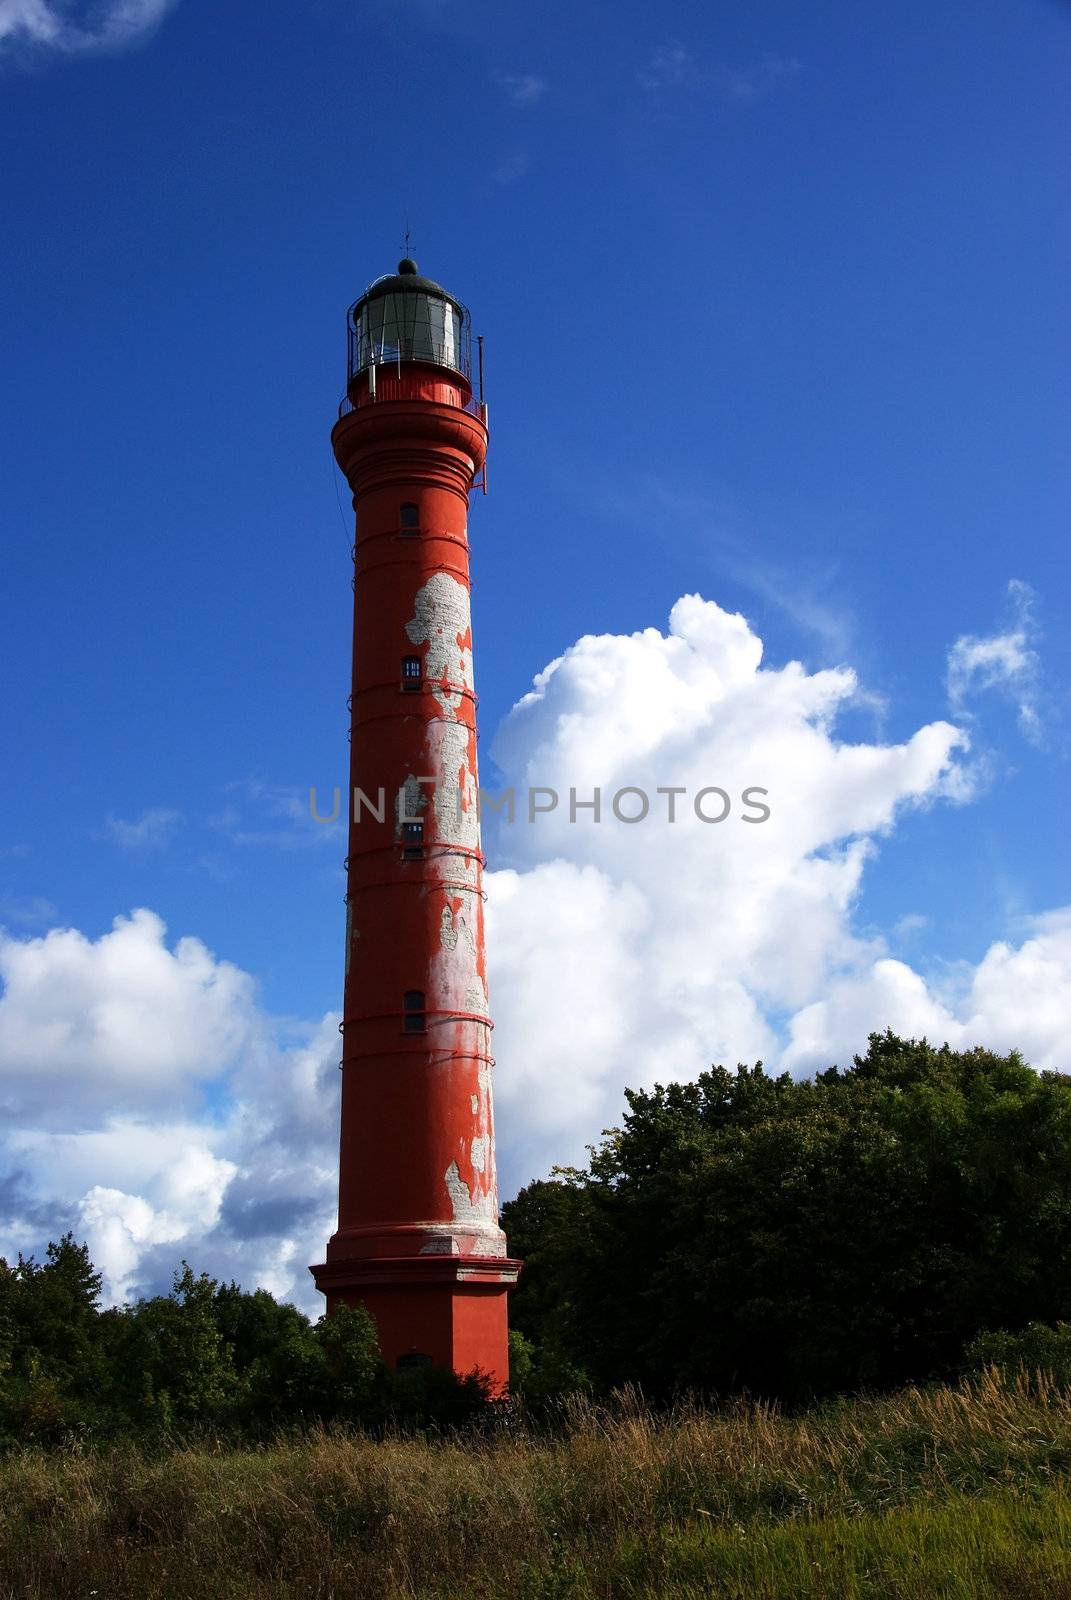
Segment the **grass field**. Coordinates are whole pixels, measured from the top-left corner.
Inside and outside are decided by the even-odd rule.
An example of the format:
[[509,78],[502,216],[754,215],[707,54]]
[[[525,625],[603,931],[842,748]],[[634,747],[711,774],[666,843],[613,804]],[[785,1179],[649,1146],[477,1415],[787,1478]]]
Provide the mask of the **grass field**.
[[795,1417],[741,1405],[718,1414],[687,1406],[659,1419],[628,1395],[608,1409],[575,1404],[554,1436],[509,1426],[466,1440],[371,1439],[327,1431],[253,1450],[204,1443],[153,1455],[128,1447],[60,1454],[24,1451],[0,1459],[0,1596],[54,1600],[70,1597],[268,1600],[283,1596],[548,1600],[732,1597],[742,1600],[906,1600],[1071,1599],[1071,1393],[1042,1382],[1007,1388],[994,1376],[970,1385],[843,1403]]

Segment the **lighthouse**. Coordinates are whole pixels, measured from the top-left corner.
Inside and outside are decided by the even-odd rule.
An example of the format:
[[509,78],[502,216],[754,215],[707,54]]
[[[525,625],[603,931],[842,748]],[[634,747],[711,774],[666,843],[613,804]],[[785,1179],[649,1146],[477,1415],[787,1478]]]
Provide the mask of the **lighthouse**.
[[348,311],[348,386],[332,436],[335,457],[351,488],[356,516],[350,767],[338,1227],[313,1275],[330,1311],[341,1304],[363,1304],[374,1318],[383,1355],[392,1366],[444,1366],[462,1375],[479,1368],[500,1393],[508,1383],[506,1294],[519,1273],[498,1223],[491,1075],[493,1062],[486,974],[468,533],[469,495],[484,466],[488,438],[486,405],[472,387],[471,320],[464,305],[405,258],[396,273],[377,279]]

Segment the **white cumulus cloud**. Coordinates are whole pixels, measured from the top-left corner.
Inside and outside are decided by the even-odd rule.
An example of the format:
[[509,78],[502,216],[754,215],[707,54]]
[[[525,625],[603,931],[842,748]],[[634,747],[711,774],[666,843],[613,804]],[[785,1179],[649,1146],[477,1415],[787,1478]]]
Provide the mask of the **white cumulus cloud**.
[[[847,744],[834,737],[836,715],[858,695],[855,675],[845,667],[808,674],[798,662],[764,669],[761,642],[743,617],[692,594],[673,607],[668,631],[584,637],[541,673],[507,720],[494,750],[507,779],[519,789],[544,785],[563,796],[555,812],[509,828],[505,843],[517,866],[510,875],[490,875],[489,942],[501,1104],[507,1113],[539,1101],[537,1117],[524,1116],[524,1160],[533,1168],[577,1155],[580,1145],[617,1113],[622,1087],[698,1070],[712,1060],[777,1058],[779,1014],[808,1004],[833,973],[859,963],[871,951],[851,930],[851,910],[874,838],[891,828],[899,811],[957,792],[965,734],[948,723],[933,722],[899,745]],[[623,824],[612,815],[612,795],[626,785],[651,798],[651,812],[641,823]],[[724,790],[731,808],[721,824],[699,820],[693,798],[707,788]],[[526,940],[538,944],[539,980],[510,962]],[[746,821],[745,790],[764,790],[769,819]],[[570,821],[569,796],[590,801],[599,787],[603,817],[578,809]],[[543,994],[543,1023],[533,1030],[535,989]],[[667,820],[670,788],[680,789],[674,822]],[[547,1040],[554,1041],[554,1072],[546,1078]],[[711,796],[705,814],[718,816],[725,802]],[[580,1118],[577,1103],[598,1114]]]
[[1068,1028],[1071,1023],[1071,907],[1030,920],[1030,935],[1017,947],[1003,941],[992,944],[977,967],[947,985],[928,984],[903,961],[881,958],[858,971],[836,978],[825,995],[799,1011],[791,1020],[791,1039],[782,1059],[795,1072],[812,1070],[832,1060],[847,1061],[875,1026],[892,1025],[901,1035],[926,1036],[962,1049],[981,1044],[1003,1053],[1016,1048],[1038,1068],[1069,1070]]
[[[761,643],[744,619],[692,594],[673,607],[668,630],[582,638],[541,673],[505,724],[494,751],[507,780],[521,796],[531,784],[557,791],[562,800],[551,813],[502,829],[512,869],[489,875],[489,948],[503,1145],[500,1167],[507,1181],[523,1181],[555,1161],[577,1159],[584,1143],[619,1116],[622,1087],[691,1075],[712,1061],[763,1060],[801,1072],[851,1057],[874,1028],[1023,1047],[1048,1060],[1071,1019],[1070,960],[1049,982],[1054,1001],[1029,1028],[1015,999],[1041,954],[994,946],[976,974],[977,993],[941,998],[923,976],[889,955],[883,939],[860,936],[852,917],[867,861],[912,808],[971,798],[966,732],[942,720],[930,723],[899,744],[849,742],[837,737],[837,718],[860,694],[848,667],[809,673],[798,662],[764,667]],[[652,799],[644,821],[624,825],[612,816],[612,796],[627,785]],[[714,785],[732,802],[726,820],[713,825],[697,818],[691,797]],[[749,788],[765,789],[769,820],[747,823],[740,797]],[[590,802],[599,787],[602,819],[581,808],[570,821],[569,795]],[[669,823],[667,788],[680,788],[675,822]],[[1001,972],[1003,998],[984,1004]],[[1048,957],[1059,965],[1067,952],[1057,943]]]
[[110,1298],[120,1301],[127,1298],[135,1287],[135,1278],[148,1245],[179,1245],[191,1236],[199,1237],[210,1231],[218,1220],[223,1196],[237,1169],[234,1163],[215,1157],[199,1143],[177,1148],[171,1144],[167,1157],[149,1177],[146,1187],[159,1191],[156,1205],[141,1195],[94,1183],[83,1196],[78,1207],[80,1228],[94,1258],[107,1272]]
[[56,929],[37,939],[0,935],[0,1100],[5,1112],[0,1147],[0,1255],[40,1245],[41,1217],[49,1214],[52,1237],[69,1226],[88,1240],[112,1301],[166,1282],[182,1254],[221,1275],[296,1295],[312,1310],[316,1300],[306,1268],[333,1229],[337,1150],[338,1045],[337,1016],[297,1028],[281,1025],[260,1010],[253,977],[214,956],[200,940],[186,937],[171,943],[158,916],[140,909],[94,941],[75,929]]
[[[761,643],[745,620],[694,594],[674,606],[667,630],[584,637],[542,671],[502,727],[495,754],[519,801],[516,823],[497,823],[510,863],[488,875],[488,931],[497,1072],[499,1163],[505,1190],[572,1159],[620,1116],[623,1087],[693,1076],[711,1062],[761,1059],[800,1073],[851,1057],[874,1028],[1022,1051],[1036,1066],[1069,1065],[1062,1053],[1071,1031],[1071,908],[1032,919],[1014,938],[994,942],[976,966],[952,962],[935,977],[893,957],[883,938],[859,933],[853,914],[868,860],[918,807],[969,799],[962,772],[969,740],[961,728],[935,720],[898,743],[855,742],[838,736],[838,718],[860,695],[853,672],[764,665]],[[190,937],[171,942],[159,917],[141,909],[95,939],[68,927],[40,937],[0,935],[0,1255],[37,1246],[69,1226],[88,1240],[113,1298],[165,1287],[178,1261],[292,1298],[314,1313],[319,1304],[307,1270],[333,1229],[337,1175],[338,1015],[297,1027],[264,1014],[253,979]],[[614,819],[613,796],[625,787],[651,797],[648,817],[631,825]],[[558,791],[558,807],[529,825],[523,800],[529,784]],[[730,803],[724,822],[701,821],[694,796],[721,788]],[[744,789],[765,789],[769,820],[745,822]],[[569,791],[590,804],[598,786],[602,811],[569,810]],[[724,809],[711,791],[706,814]]]
[[7,1117],[30,1117],[52,1124],[97,1108],[157,1106],[187,1102],[198,1083],[227,1069],[249,1045],[256,1027],[253,981],[232,964],[216,961],[199,939],[183,938],[169,951],[160,918],[143,909],[116,919],[112,930],[94,942],[76,929],[54,929],[41,937],[22,940],[0,933],[0,1102]]

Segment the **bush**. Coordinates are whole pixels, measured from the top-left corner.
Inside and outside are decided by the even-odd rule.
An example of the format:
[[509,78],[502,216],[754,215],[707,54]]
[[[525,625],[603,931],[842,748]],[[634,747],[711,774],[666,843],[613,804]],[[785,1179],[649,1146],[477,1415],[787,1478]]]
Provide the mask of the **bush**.
[[1020,1376],[1032,1379],[1038,1374],[1063,1387],[1071,1387],[1071,1323],[1061,1322],[1053,1326],[1034,1321],[1018,1332],[1013,1333],[1002,1330],[981,1333],[968,1345],[964,1365],[967,1373],[980,1373],[992,1368],[998,1369],[1006,1381],[1013,1382]]

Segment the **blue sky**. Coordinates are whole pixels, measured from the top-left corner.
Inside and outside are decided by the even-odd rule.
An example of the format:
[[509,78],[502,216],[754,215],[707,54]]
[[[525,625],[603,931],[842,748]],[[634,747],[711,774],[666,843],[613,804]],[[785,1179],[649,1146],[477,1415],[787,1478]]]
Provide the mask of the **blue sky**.
[[[672,606],[690,592],[746,618],[770,671],[852,669],[856,688],[836,698],[835,746],[885,751],[947,721],[972,743],[887,796],[888,813],[851,814],[798,859],[819,862],[868,840],[852,885],[837,891],[838,946],[808,985],[768,994],[760,971],[741,975],[766,1024],[693,1030],[679,1048],[679,1075],[772,1040],[789,1064],[811,1060],[788,1022],[859,976],[861,957],[902,962],[946,1006],[1001,943],[1018,951],[1068,903],[1067,566],[1067,167],[1071,10],[1037,0],[628,5],[409,0],[66,5],[0,0],[0,179],[5,225],[2,652],[0,918],[12,948],[36,949],[49,928],[74,930],[96,950],[117,917],[146,906],[167,925],[165,949],[187,935],[252,979],[255,1014],[284,1054],[340,1002],[343,848],[302,816],[307,788],[343,782],[350,616],[349,513],[327,442],[343,379],[345,306],[399,257],[407,224],[420,266],[467,301],[486,340],[492,433],[488,496],[471,515],[477,665],[485,780],[522,771],[554,736],[550,717],[579,705],[577,641],[665,632]],[[224,1123],[235,1102],[233,1056],[209,1043],[189,1082],[152,1113]],[[41,1110],[9,1108],[22,1143],[12,1160],[40,1218],[84,1214],[84,1196],[26,1153]],[[611,854],[594,865],[579,852],[573,869],[601,873],[609,896],[635,888],[650,935],[604,982],[641,980],[666,915]],[[492,868],[531,877],[571,846],[498,832],[489,839]],[[595,1135],[630,1077],[626,1061],[559,1133],[563,1146]],[[803,780],[775,740],[747,773],[790,812]],[[504,1168],[504,1189],[544,1169],[555,1129]],[[519,977],[504,968],[501,986],[517,1050],[528,1023]],[[542,705],[504,721],[537,674],[565,654]],[[685,631],[709,665],[735,644],[690,620]],[[148,1229],[136,1273],[186,1234]],[[85,1138],[106,1114],[107,1094],[63,1135]],[[94,1187],[145,1196],[117,1164]],[[815,1049],[848,1048],[848,1023],[816,1034]],[[11,1075],[38,1071],[39,1057],[8,1045]],[[1014,976],[995,1042],[1017,1021]],[[659,855],[653,833],[629,847]]]

